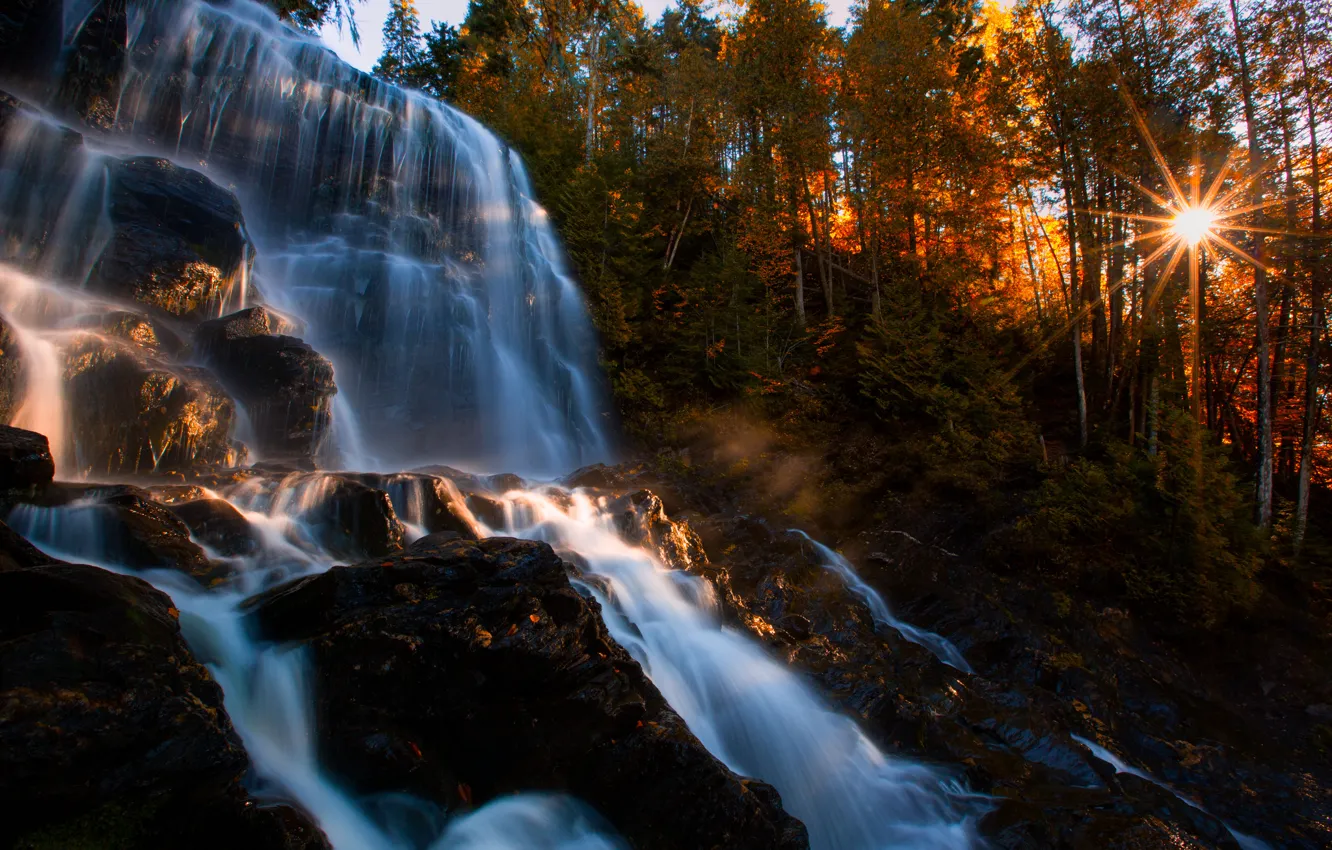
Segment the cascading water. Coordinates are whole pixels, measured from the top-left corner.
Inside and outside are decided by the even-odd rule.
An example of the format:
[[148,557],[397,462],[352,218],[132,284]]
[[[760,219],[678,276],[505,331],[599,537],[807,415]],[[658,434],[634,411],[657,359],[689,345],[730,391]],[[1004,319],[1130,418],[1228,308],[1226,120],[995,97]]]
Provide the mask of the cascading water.
[[[1098,759],[1110,765],[1118,773],[1131,775],[1164,789],[1189,806],[1200,811],[1207,812],[1199,803],[1142,770],[1132,767],[1105,748],[1077,734],[1071,736],[1073,740],[1085,747]],[[1243,850],[1272,850],[1271,846],[1262,840],[1238,831],[1221,820],[1222,825]]]
[[455,109],[355,72],[316,42],[294,36],[256,4],[144,0],[131,4],[129,67],[115,122],[119,133],[237,182],[259,257],[255,278],[270,299],[309,322],[308,342],[337,365],[343,408],[358,420],[347,428],[387,436],[364,447],[375,465],[384,467],[439,460],[549,477],[607,457],[606,415],[595,371],[595,340],[577,287],[569,276],[519,160],[487,130]]
[[876,623],[887,626],[897,631],[903,638],[928,650],[944,663],[966,673],[973,673],[972,669],[961,653],[951,642],[939,635],[919,628],[896,618],[881,595],[861,578],[852,565],[839,553],[813,539],[807,534],[797,529],[791,529],[793,533],[797,534],[810,543],[821,557],[824,568],[838,575],[849,589],[869,607]]
[[[283,28],[272,14],[249,0],[129,0],[126,66],[108,133],[73,147],[57,121],[27,114],[10,123],[0,144],[0,215],[10,236],[3,256],[62,284],[69,296],[87,280],[107,235],[108,159],[120,152],[166,157],[235,187],[257,255],[252,276],[247,246],[216,312],[264,298],[307,322],[306,339],[338,367],[333,429],[346,466],[369,470],[435,460],[547,479],[610,455],[590,320],[520,161],[479,124],[456,110],[357,73],[319,44]],[[568,509],[547,498],[548,489],[494,494],[506,507],[507,527],[482,530],[544,540],[580,556],[615,638],[631,652],[704,744],[735,771],[772,782],[821,850],[969,847],[977,841],[970,811],[938,772],[889,757],[753,640],[720,627],[707,581],[665,567],[653,554],[622,542],[607,509],[584,493],[563,493]],[[237,484],[223,494],[260,535],[260,553],[231,561],[239,572],[221,588],[205,590],[173,572],[147,576],[176,600],[187,638],[224,688],[227,708],[250,754],[263,793],[299,803],[340,848],[396,850],[410,845],[326,775],[315,752],[308,661],[298,652],[259,643],[247,632],[240,606],[253,592],[327,567],[335,561],[303,519],[326,495],[327,479],[315,474]],[[546,795],[519,795],[447,823],[433,848],[592,850],[619,847],[575,801]],[[57,508],[20,507],[9,518],[15,528],[51,553],[122,569],[98,534],[96,505],[79,503]],[[390,478],[384,485],[411,538],[422,532],[415,484]],[[65,42],[72,45],[95,3],[66,0]],[[68,311],[23,318],[24,333],[49,334],[71,319]],[[65,552],[74,524],[85,545]],[[32,385],[31,400],[60,394]],[[88,299],[86,309],[117,309]],[[29,364],[44,386],[51,376]]]
[[529,491],[504,494],[506,528],[494,530],[518,537],[545,540],[558,550],[574,551],[593,580],[586,585],[600,599],[610,632],[634,657],[707,748],[737,773],[762,779],[779,789],[785,808],[806,824],[814,848],[966,848],[976,842],[973,825],[950,801],[942,778],[929,769],[887,757],[849,719],[834,712],[787,667],[770,658],[753,640],[721,627],[711,586],[704,580],[666,567],[648,551],[624,543],[617,531],[612,513],[583,492],[565,493],[571,506],[562,508],[546,496]]

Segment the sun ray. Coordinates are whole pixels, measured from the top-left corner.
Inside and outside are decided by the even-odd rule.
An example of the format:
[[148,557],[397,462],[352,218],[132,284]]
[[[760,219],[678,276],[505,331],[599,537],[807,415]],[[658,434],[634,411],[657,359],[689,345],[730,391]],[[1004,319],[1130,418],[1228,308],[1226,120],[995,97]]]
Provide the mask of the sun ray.
[[1284,204],[1288,200],[1284,197],[1277,197],[1257,204],[1253,204],[1238,208],[1231,209],[1227,209],[1221,217],[1228,220],[1251,212],[1273,206]]
[[1253,266],[1268,272],[1275,274],[1278,270],[1270,268],[1254,257],[1219,234],[1213,233],[1210,238]]
[[1209,208],[1218,208],[1223,205],[1215,203],[1217,194],[1228,177],[1236,159],[1235,151],[1231,150],[1214,180],[1212,182],[1205,196],[1199,204]]
[[1154,203],[1163,208],[1170,208],[1171,202],[1163,196],[1149,189],[1139,181],[1120,169],[1111,166],[1110,170],[1128,182],[1132,187],[1136,189]]
[[1175,247],[1175,243],[1171,241],[1166,241],[1159,247],[1144,259],[1142,264],[1144,268],[1148,267],[1173,247]]
[[1181,240],[1175,246],[1175,250],[1165,268],[1160,275],[1148,296],[1144,310],[1145,313],[1151,313],[1168,283],[1171,276],[1186,252],[1190,251],[1190,247],[1185,241]]

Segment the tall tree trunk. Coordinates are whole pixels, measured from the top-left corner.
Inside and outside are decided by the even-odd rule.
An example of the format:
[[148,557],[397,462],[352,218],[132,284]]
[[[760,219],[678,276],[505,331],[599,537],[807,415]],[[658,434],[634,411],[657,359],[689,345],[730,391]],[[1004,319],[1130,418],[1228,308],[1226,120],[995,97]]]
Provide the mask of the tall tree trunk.
[[588,71],[585,138],[585,164],[590,165],[593,159],[595,143],[595,117],[597,98],[598,76],[598,66],[601,32],[599,17],[594,15],[588,53]]
[[1041,297],[1041,282],[1037,272],[1024,210],[1019,206],[1017,211],[1020,217],[1022,238],[1030,277],[1038,323],[1044,325],[1044,318]]
[[798,242],[794,248],[795,280],[795,301],[797,324],[802,331],[806,328],[806,318],[804,298],[804,276],[802,250]]
[[[1272,520],[1273,494],[1273,407],[1271,373],[1268,282],[1264,259],[1265,240],[1262,233],[1254,230],[1251,241],[1252,253],[1257,262],[1254,268],[1254,293],[1256,312],[1258,388],[1257,406],[1258,480],[1256,490],[1256,522],[1262,530],[1270,529]],[[1240,84],[1247,134],[1251,175],[1250,202],[1254,207],[1253,216],[1256,228],[1262,226],[1263,216],[1261,210],[1264,191],[1256,172],[1262,167],[1262,155],[1252,81],[1249,67],[1247,50],[1236,0],[1229,0],[1240,72]]]
[[1124,275],[1125,249],[1122,243],[1126,236],[1126,220],[1115,216],[1111,221],[1111,242],[1114,246],[1111,251],[1107,284],[1110,295],[1109,322],[1106,365],[1107,394],[1121,360],[1120,351],[1123,345]]
[[1087,408],[1082,350],[1081,288],[1078,273],[1077,230],[1072,168],[1070,166],[1067,145],[1062,139],[1060,145],[1060,154],[1063,166],[1064,190],[1066,205],[1066,223],[1068,235],[1069,267],[1072,321],[1072,335],[1080,447],[1085,447],[1088,440]]
[[[1323,279],[1325,268],[1323,257],[1326,247],[1320,244],[1316,249],[1311,269],[1311,305],[1312,311],[1309,343],[1306,362],[1303,426],[1299,463],[1296,517],[1293,544],[1298,553],[1306,533],[1313,461],[1313,449],[1319,415],[1319,383],[1321,334],[1325,321],[1323,302]],[[1304,17],[1301,13],[1299,47],[1308,122],[1311,160],[1312,204],[1312,229],[1316,238],[1322,234],[1321,207],[1321,179],[1315,103],[1305,41]]]

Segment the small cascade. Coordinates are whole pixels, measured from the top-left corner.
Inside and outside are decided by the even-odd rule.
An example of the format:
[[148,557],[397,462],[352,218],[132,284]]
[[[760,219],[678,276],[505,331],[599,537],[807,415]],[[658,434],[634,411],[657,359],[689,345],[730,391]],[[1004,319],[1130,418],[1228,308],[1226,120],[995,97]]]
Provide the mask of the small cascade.
[[806,533],[797,529],[790,529],[791,533],[799,535],[812,545],[820,557],[823,567],[839,576],[849,590],[868,606],[876,623],[892,628],[905,639],[926,649],[942,662],[962,672],[970,674],[974,672],[959,650],[944,637],[902,621],[894,616],[881,594],[862,579],[851,564],[839,553],[813,539]]
[[8,424],[47,435],[58,474],[67,475],[72,473],[63,381],[62,356],[58,347],[50,338],[11,322],[22,360],[24,377],[23,396]]
[[[1116,772],[1137,777],[1167,791],[1192,808],[1210,815],[1204,807],[1194,800],[1181,793],[1166,783],[1137,768],[1132,767],[1103,746],[1081,736],[1073,734],[1072,739],[1086,748],[1098,759],[1110,765]],[[1223,821],[1219,821],[1240,847],[1244,850],[1272,850],[1270,845],[1258,838],[1239,832]]]
[[977,840],[967,804],[936,771],[884,755],[851,720],[834,711],[788,668],[768,656],[752,639],[722,627],[716,611],[706,602],[714,597],[706,580],[664,566],[652,552],[625,544],[617,531],[613,514],[587,493],[560,491],[560,503],[534,490],[504,493],[506,527],[492,531],[547,542],[558,550],[574,552],[586,571],[585,586],[597,596],[612,636],[627,649],[707,748],[738,774],[759,778],[778,788],[785,808],[805,823],[816,850],[870,850],[874,848],[968,848]]

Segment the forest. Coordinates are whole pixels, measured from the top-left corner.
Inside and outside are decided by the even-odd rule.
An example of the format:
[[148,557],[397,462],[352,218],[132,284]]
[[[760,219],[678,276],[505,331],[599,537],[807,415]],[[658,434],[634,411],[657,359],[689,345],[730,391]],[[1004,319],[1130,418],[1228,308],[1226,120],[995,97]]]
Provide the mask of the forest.
[[[1320,520],[1329,466],[1324,302],[1329,251],[1321,215],[1332,15],[1325,3],[1188,0],[981,3],[970,0],[873,0],[855,5],[845,29],[831,27],[817,2],[766,0],[716,8],[683,0],[652,22],[632,3],[472,0],[462,25],[424,28],[412,0],[393,0],[377,75],[448,101],[485,122],[523,154],[587,293],[620,417],[640,445],[683,446],[716,428],[722,410],[786,449],[833,457],[818,486],[784,506],[834,525],[887,494],[927,506],[964,505],[980,528],[1006,526],[987,543],[995,556],[1036,564],[1052,581],[1106,589],[1145,611],[1164,611],[1192,628],[1215,629],[1259,600],[1265,568],[1321,593],[1328,578]],[[277,4],[304,25],[351,19],[352,2]],[[842,450],[848,433],[866,434],[876,449]]]

